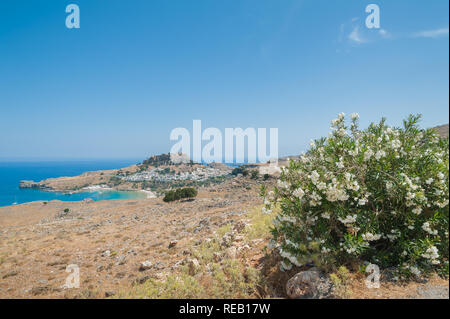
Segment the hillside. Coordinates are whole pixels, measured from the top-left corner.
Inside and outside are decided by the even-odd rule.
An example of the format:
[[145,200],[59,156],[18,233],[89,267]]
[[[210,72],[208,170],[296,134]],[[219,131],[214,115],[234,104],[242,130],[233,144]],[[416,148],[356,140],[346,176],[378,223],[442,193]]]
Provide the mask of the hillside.
[[437,132],[441,137],[448,138],[449,136],[449,124],[444,124],[446,125],[442,125],[432,128],[437,131]]

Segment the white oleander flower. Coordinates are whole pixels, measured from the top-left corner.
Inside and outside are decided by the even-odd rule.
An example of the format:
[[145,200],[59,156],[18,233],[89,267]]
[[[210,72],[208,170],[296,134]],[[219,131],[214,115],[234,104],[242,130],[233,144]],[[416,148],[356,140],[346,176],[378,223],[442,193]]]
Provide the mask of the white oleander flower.
[[338,218],[339,222],[340,221],[344,224],[350,224],[356,222],[357,215],[356,214],[354,215],[349,215],[344,218],[346,219]]
[[362,237],[364,240],[369,241],[375,241],[380,239],[381,237],[381,235],[379,234],[375,234],[375,235],[369,232],[370,233],[363,234]]
[[386,184],[386,188],[387,190],[391,190],[393,186],[393,183],[389,181],[387,181]]
[[323,190],[327,188],[327,186],[325,182],[320,182],[315,186],[319,189],[317,190]]
[[436,235],[438,234],[437,230],[432,230],[430,226],[429,222],[425,222],[422,226],[422,229],[428,233],[432,235]]
[[432,247],[428,248],[424,254],[422,254],[422,257],[426,258],[431,260],[432,264],[437,264],[441,263],[436,259],[440,257],[439,256],[438,249],[434,246],[430,246]]
[[374,154],[374,152],[369,148],[364,154],[364,161],[368,161]]
[[330,219],[330,214],[327,212],[325,212],[321,214],[321,218],[322,217],[325,219]]
[[294,196],[300,199],[303,198],[303,197],[305,193],[302,188],[301,189],[300,187],[296,189],[293,193]]
[[337,133],[338,136],[343,137],[347,135],[347,133],[345,129],[343,128],[339,128],[341,129],[338,129],[336,133]]
[[367,200],[363,199],[359,199],[358,204],[360,206],[364,206],[366,204]]
[[282,261],[280,265],[280,270],[283,272],[288,271],[292,269],[292,264],[288,264],[284,261]]
[[417,267],[413,266],[411,266],[410,268],[409,266],[409,271],[410,269],[411,273],[417,276],[420,276],[421,272],[420,271]]
[[375,158],[378,160],[383,157],[387,156],[386,155],[385,151],[381,150],[380,150],[375,154]]
[[315,170],[311,173],[310,178],[314,185],[317,184],[318,181],[320,177],[320,174]]
[[400,140],[396,139],[392,141],[391,144],[391,145],[393,149],[397,149],[401,147],[401,143]]
[[290,184],[286,182],[279,180],[277,182],[279,187],[282,189],[286,189],[290,188]]
[[327,200],[332,202],[337,201],[344,201],[348,200],[349,196],[349,195],[346,194],[345,190],[336,188],[337,187],[332,186],[326,191],[327,199]]
[[448,206],[449,202],[449,200],[444,200],[446,201],[437,203],[437,206],[441,208],[443,208],[447,206]]

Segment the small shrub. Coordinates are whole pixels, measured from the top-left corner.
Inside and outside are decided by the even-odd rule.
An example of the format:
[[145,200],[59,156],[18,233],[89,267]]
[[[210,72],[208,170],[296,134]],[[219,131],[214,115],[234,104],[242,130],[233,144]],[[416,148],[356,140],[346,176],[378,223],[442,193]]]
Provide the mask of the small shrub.
[[177,198],[175,198],[175,191],[170,191],[166,192],[164,197],[163,200],[165,202],[169,202],[177,200]]
[[246,167],[244,166],[240,166],[238,167],[233,169],[232,173],[231,174],[235,176],[239,175],[237,174],[243,174],[241,175],[246,176],[248,175],[248,171]]
[[334,273],[330,274],[330,279],[333,284],[333,292],[335,296],[340,298],[347,299],[351,297],[352,293],[350,289],[349,288],[350,281],[349,274],[349,270],[344,266],[342,266],[338,268],[338,270]]
[[196,197],[198,193],[196,189],[192,188],[188,187],[190,188],[180,188],[174,191],[174,190],[167,191],[162,201],[169,202],[181,199],[190,199]]

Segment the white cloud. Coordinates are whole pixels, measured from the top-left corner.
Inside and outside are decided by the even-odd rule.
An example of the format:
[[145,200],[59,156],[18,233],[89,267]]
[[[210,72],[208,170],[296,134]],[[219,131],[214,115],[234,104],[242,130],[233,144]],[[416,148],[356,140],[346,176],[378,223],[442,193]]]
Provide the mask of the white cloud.
[[412,36],[418,38],[436,38],[446,36],[448,37],[449,33],[449,28],[447,27],[448,28],[443,28],[432,30],[423,31],[414,33]]
[[391,35],[388,31],[384,29],[381,29],[377,32],[379,33],[381,37],[386,38],[390,38],[391,36]]
[[366,42],[365,39],[363,39],[359,31],[359,27],[357,26],[355,26],[352,31],[349,35],[348,37],[351,41],[360,44],[358,43],[362,43]]

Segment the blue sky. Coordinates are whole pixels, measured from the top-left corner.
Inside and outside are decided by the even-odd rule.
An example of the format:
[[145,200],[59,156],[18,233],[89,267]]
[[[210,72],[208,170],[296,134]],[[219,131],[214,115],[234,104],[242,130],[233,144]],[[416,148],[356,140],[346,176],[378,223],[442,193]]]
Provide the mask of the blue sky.
[[[177,127],[185,127],[192,131],[192,120],[200,118],[204,127],[216,127],[222,130],[227,127],[279,127],[279,155],[297,154],[307,149],[310,139],[328,135],[330,121],[340,112],[360,112],[362,126],[386,116],[390,124],[397,125],[410,113],[423,113],[423,127],[448,123],[449,85],[449,5],[447,0],[418,1],[294,0],[195,0],[131,0],[67,0],[39,1],[1,0],[0,5],[0,159],[59,158],[143,158],[149,155],[168,151],[174,143],[169,140],[170,131]],[[365,7],[371,3],[379,4],[381,13],[381,29],[367,29]],[[81,29],[67,29],[65,7],[71,3],[79,4],[81,14]]]

